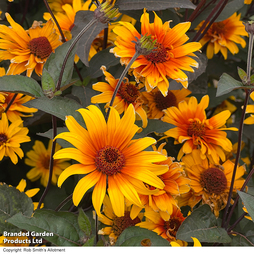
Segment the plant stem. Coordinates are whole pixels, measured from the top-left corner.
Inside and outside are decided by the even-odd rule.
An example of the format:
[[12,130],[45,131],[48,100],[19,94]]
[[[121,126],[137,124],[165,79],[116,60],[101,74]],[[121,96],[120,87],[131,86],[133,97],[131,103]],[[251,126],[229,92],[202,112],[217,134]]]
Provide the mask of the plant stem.
[[[48,192],[51,185],[52,178],[53,172],[53,163],[54,161],[53,156],[55,152],[56,140],[54,140],[52,144],[51,155],[50,154],[49,171],[49,177],[47,185],[39,201],[38,208],[36,209],[40,209],[42,203]],[[53,140],[57,134],[57,124],[56,117],[52,115],[52,120],[53,136]]]
[[250,245],[254,246],[254,245],[246,236],[239,233],[239,232],[232,231],[227,234],[230,234],[235,235],[233,234],[239,235],[245,239],[245,240],[249,242]]
[[97,22],[98,22],[96,18],[93,18],[81,31],[74,39],[69,48],[65,56],[62,67],[60,72],[58,81],[56,87],[56,91],[59,91],[61,86],[62,79],[65,67],[67,63],[68,58],[71,52],[75,46],[76,44],[83,35],[91,26]]
[[72,199],[72,195],[74,194],[69,195],[67,198],[66,198],[59,204],[55,210],[56,211],[58,211],[66,204]]
[[[226,5],[228,1],[229,0],[221,0],[209,15],[197,33],[192,40],[193,41],[199,41],[206,33],[210,27],[220,14]],[[209,21],[210,19],[210,23]]]
[[247,64],[247,72],[246,70],[247,76],[247,80],[249,86],[250,84],[251,68],[252,55],[253,49],[253,42],[254,38],[252,33],[249,33],[249,42],[248,49]]
[[19,93],[15,93],[14,95],[8,104],[4,112],[7,113],[7,112],[15,100],[18,94]]
[[120,77],[118,81],[115,89],[110,102],[109,105],[109,107],[107,113],[105,117],[106,122],[107,122],[109,115],[110,111],[110,107],[112,106],[118,91],[121,85],[124,78],[131,66],[138,57],[140,54],[136,52],[135,53],[132,58],[128,64],[125,68]]
[[[223,216],[222,223],[222,227],[226,227],[229,221],[227,218],[227,223],[225,224],[230,203],[232,195],[235,178],[237,168],[239,161],[241,149],[241,145],[243,130],[244,121],[246,110],[246,109],[251,91],[249,90],[245,90],[246,94],[243,108],[241,117],[238,135],[238,142],[237,153],[236,155],[234,168],[232,176],[230,189],[227,202]],[[233,209],[231,209],[231,214],[233,211]]]
[[243,216],[245,216],[249,213],[244,212],[234,223],[232,226],[228,228],[227,232],[231,232],[234,227],[245,217]]

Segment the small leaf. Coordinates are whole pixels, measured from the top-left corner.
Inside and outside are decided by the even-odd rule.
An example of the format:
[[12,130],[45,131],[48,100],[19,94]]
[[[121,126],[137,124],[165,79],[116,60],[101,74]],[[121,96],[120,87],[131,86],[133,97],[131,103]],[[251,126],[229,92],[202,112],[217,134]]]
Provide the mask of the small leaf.
[[78,225],[78,221],[77,215],[69,212],[57,212],[50,210],[44,209],[34,211],[33,217],[28,217],[23,215],[19,213],[8,219],[8,222],[22,229],[29,231],[34,231],[37,233],[52,233],[49,235],[43,236],[44,239],[58,246],[76,246],[80,245],[79,240],[83,238],[84,236]]
[[89,219],[81,208],[79,209],[78,222],[80,228],[85,234],[88,238],[90,236],[92,231],[91,228],[91,224]]
[[191,215],[186,218],[179,228],[177,233],[176,238],[177,239],[189,242],[193,242],[191,236],[197,238],[200,242],[217,243],[227,243],[231,242],[231,238],[228,235],[225,229],[218,226],[217,220],[215,216],[211,211],[210,205],[202,205],[202,206],[194,210]]
[[172,8],[179,8],[194,9],[197,7],[188,0],[137,0],[118,0],[116,4],[116,7],[118,7],[120,11],[123,10],[135,10],[142,9],[146,8],[149,12],[149,10],[153,10],[154,11],[167,9]]
[[[103,24],[99,22],[97,22],[84,33],[80,39],[77,44],[76,54],[77,54],[82,62],[87,66],[89,66],[88,58],[92,42],[96,37],[103,29],[107,27],[107,24]],[[76,14],[75,19],[74,26],[72,30],[71,31],[73,38],[77,36],[81,31],[94,17],[94,13],[91,11],[78,11]]]
[[168,241],[160,236],[154,232],[147,229],[134,226],[133,227],[129,227],[124,230],[118,238],[116,242],[115,246],[144,246],[141,244],[148,243],[152,246],[170,246]]
[[247,74],[242,68],[238,67],[237,70],[238,70],[238,74],[240,78],[243,82],[245,84],[247,80]]
[[[60,74],[63,63],[67,52],[73,40],[73,39],[66,42],[60,46],[56,48],[55,53],[51,53],[51,54],[44,65],[43,69],[46,69],[54,81],[55,85],[57,84]],[[75,52],[76,50],[76,45],[73,50],[71,52],[67,60],[67,62],[64,71],[61,83],[61,87],[69,83],[72,77],[74,61]]]
[[240,82],[236,80],[227,74],[225,73],[223,73],[219,80],[218,85],[216,96],[217,97],[228,93],[236,89],[246,88],[248,87],[243,87],[243,84]]
[[14,215],[20,213],[20,212],[27,216],[31,216],[33,212],[34,207],[31,198],[30,198],[23,192],[21,192],[14,187],[6,185],[7,184],[0,184],[0,232],[2,235],[3,231],[12,232],[16,232],[20,231],[20,229],[5,221]]
[[42,86],[43,91],[46,97],[47,96],[48,98],[52,98],[54,95],[55,87],[55,83],[53,79],[47,70],[47,69],[44,68],[42,74],[41,80]]
[[248,212],[249,216],[251,216],[253,223],[254,221],[254,196],[251,195],[240,191],[237,191],[243,202]]
[[250,76],[250,82],[252,86],[254,83],[254,74]]
[[0,91],[4,92],[8,92],[19,93],[27,95],[34,97],[43,97],[44,95],[40,85],[33,79],[25,76],[17,75],[7,75],[0,77],[0,85],[1,83]]

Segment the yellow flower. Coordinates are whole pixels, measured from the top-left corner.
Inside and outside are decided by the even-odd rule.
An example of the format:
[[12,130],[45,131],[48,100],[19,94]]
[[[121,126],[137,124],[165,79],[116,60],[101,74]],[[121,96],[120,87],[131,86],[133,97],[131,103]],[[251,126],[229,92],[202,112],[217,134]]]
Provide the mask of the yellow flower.
[[184,88],[180,90],[169,90],[167,94],[168,95],[164,97],[157,87],[150,92],[142,92],[142,96],[144,97],[144,104],[148,104],[147,114],[149,119],[159,119],[164,116],[164,114],[163,110],[173,106],[177,107],[179,102],[183,100],[189,101],[187,100],[190,99],[185,96],[187,96],[191,93],[189,90]]
[[[190,237],[192,238],[194,243],[193,247],[202,247],[202,246],[198,239],[194,237]],[[172,247],[181,247],[181,245],[179,243],[175,241],[171,241],[170,243]]]
[[[189,191],[190,189],[189,184],[189,180],[186,176],[183,168],[180,163],[174,161],[174,157],[168,157],[165,161],[154,163],[160,165],[168,165],[169,168],[167,172],[159,176],[165,185],[164,189],[159,189],[158,193],[144,194],[140,194],[140,198],[142,203],[145,207],[149,206],[151,208],[155,211],[161,211],[166,212],[170,215],[173,211],[173,206],[177,206],[176,197],[180,195]],[[166,143],[164,143],[159,146],[158,151],[163,154],[167,156],[167,152],[163,148]],[[136,216],[138,212],[140,212],[142,208],[134,207],[131,215]],[[148,189],[152,190],[157,189],[152,186],[146,185]],[[157,150],[154,145],[153,148],[156,152]]]
[[119,217],[115,215],[109,198],[106,194],[103,203],[103,205],[102,214],[98,216],[99,221],[108,226],[103,228],[99,230],[98,234],[105,235],[109,235],[110,245],[114,245],[117,239],[122,232],[127,228],[131,226],[135,226],[138,223],[142,221],[143,215],[142,213],[138,214],[139,215],[132,219],[130,216],[131,207],[125,204],[124,216]]
[[[244,216],[245,218],[252,221],[252,220],[251,216]],[[245,206],[243,208],[244,212],[248,213],[248,212]]]
[[110,50],[116,57],[120,57],[121,64],[128,64],[136,51],[135,48],[136,44],[133,42],[141,38],[141,35],[151,36],[152,39],[156,41],[155,47],[151,53],[147,55],[140,55],[131,67],[133,73],[137,79],[145,80],[146,91],[150,92],[156,85],[165,97],[168,92],[169,83],[168,78],[181,82],[186,89],[188,85],[188,76],[181,70],[194,72],[193,67],[198,67],[198,63],[189,56],[196,56],[192,53],[200,49],[201,44],[197,42],[193,42],[184,44],[189,38],[185,33],[189,28],[191,24],[190,22],[180,23],[171,29],[169,26],[169,21],[163,24],[161,19],[154,12],[155,16],[154,23],[149,24],[149,15],[144,9],[144,13],[141,17],[141,34],[139,34],[132,24],[125,22],[119,22],[121,26],[117,26],[112,30],[118,35],[115,44],[117,46]]
[[190,154],[197,147],[200,151],[200,156],[205,159],[207,155],[218,165],[220,157],[224,162],[225,158],[224,150],[230,152],[232,149],[232,144],[230,140],[226,138],[227,134],[224,130],[238,130],[235,128],[224,128],[226,121],[231,115],[229,110],[226,110],[216,115],[209,119],[207,119],[205,111],[209,103],[209,98],[207,94],[201,100],[198,105],[196,97],[191,97],[188,102],[184,101],[180,102],[177,107],[171,107],[164,111],[165,115],[162,120],[171,124],[178,126],[165,132],[166,137],[172,137],[180,144],[184,143],[179,152],[178,157],[178,161],[185,154]]
[[2,160],[4,156],[10,157],[11,161],[15,164],[19,161],[18,160],[17,154],[21,160],[22,157],[23,159],[24,154],[21,148],[20,147],[20,143],[22,143],[30,141],[30,139],[27,135],[28,131],[28,128],[20,126],[24,123],[23,122],[22,120],[18,120],[14,122],[9,125],[7,117],[5,113],[3,113],[0,122],[0,161]]
[[[32,114],[22,114],[25,113],[33,113],[38,111],[38,109],[33,108],[29,108],[21,104],[27,103],[25,102],[32,100],[33,98],[29,96],[21,94],[18,94],[17,96],[10,107],[7,112],[7,117],[9,121],[13,122],[16,120],[21,120],[21,117],[28,117],[34,115]],[[4,112],[7,106],[12,99],[15,94],[14,93],[4,92],[0,92],[0,116],[1,118],[1,113]],[[5,74],[5,69],[0,67],[0,77],[4,76]]]
[[62,7],[63,5],[68,4],[72,4],[73,0],[48,0],[49,5],[52,11],[55,12],[64,12],[64,9]]
[[172,215],[168,215],[167,213],[160,212],[156,212],[153,210],[148,208],[146,209],[144,214],[146,218],[146,220],[135,225],[142,228],[146,228],[155,232],[162,237],[170,242],[172,241],[176,241],[176,234],[180,226],[185,219],[183,215],[180,210],[176,207],[174,205]]
[[[184,163],[187,174],[191,181],[190,185],[194,192],[196,196],[202,196],[202,201],[210,206],[216,217],[220,216],[219,215],[219,211],[223,209],[226,205],[227,201],[232,178],[232,175],[234,167],[234,163],[229,160],[226,161],[222,164],[217,165],[210,163],[207,158],[201,159],[198,151],[194,150],[191,155],[186,155],[181,159]],[[241,188],[244,182],[244,178],[242,178],[245,172],[245,166],[238,166],[234,184],[233,191],[235,192]]]
[[[50,140],[48,144],[48,148],[46,149],[44,145],[41,141],[36,140],[32,150],[27,152],[26,155],[29,158],[25,158],[25,164],[26,164],[33,167],[26,175],[29,180],[34,181],[40,179],[41,184],[45,187],[47,186],[49,174],[50,157],[51,153],[52,144],[52,140]],[[53,165],[52,183],[56,185],[58,177],[62,172],[63,170],[69,166],[70,166],[70,163],[66,162],[66,160],[61,159],[59,160],[54,160]],[[56,144],[55,151],[61,150],[61,146],[57,143]]]
[[244,4],[251,4],[252,2],[252,0],[244,0]]
[[[222,53],[224,59],[228,59],[227,58],[228,49],[232,54],[238,54],[239,50],[236,44],[240,44],[244,48],[246,45],[246,41],[240,36],[248,36],[248,34],[245,30],[245,26],[243,24],[240,20],[241,14],[234,13],[232,16],[225,20],[220,22],[214,22],[200,41],[203,47],[207,42],[208,44],[206,54],[209,59],[213,58],[214,54]],[[203,20],[198,26],[196,30],[200,29],[204,22]]]
[[92,197],[93,205],[98,215],[100,212],[100,208],[107,190],[115,215],[119,217],[124,216],[124,197],[137,206],[142,206],[136,187],[145,189],[143,182],[157,188],[163,189],[164,185],[157,175],[161,175],[169,168],[165,165],[157,165],[153,163],[165,160],[165,156],[155,151],[142,151],[156,142],[153,138],[147,137],[141,139],[131,140],[139,129],[135,124],[135,113],[133,105],[131,103],[121,120],[119,114],[114,108],[111,108],[108,121],[106,122],[102,113],[96,106],[92,105],[85,109],[78,109],[85,122],[87,130],[80,126],[72,116],[67,116],[65,123],[70,132],[65,132],[60,134],[55,138],[62,138],[74,145],[76,148],[66,148],[59,151],[54,155],[55,159],[71,158],[79,162],[64,170],[58,180],[58,186],[61,186],[64,181],[70,176],[76,174],[81,174],[85,175],[77,184],[73,193],[73,202],[76,207],[79,204],[85,193],[94,186]]
[[[143,122],[143,128],[146,128],[147,124],[147,117],[146,113],[142,107],[143,102],[141,99],[141,94],[138,86],[137,88],[136,82],[129,81],[128,78],[125,78],[120,87],[114,101],[113,106],[118,112],[120,114],[127,110],[129,104],[133,104],[136,113],[139,115]],[[97,95],[91,98],[91,103],[107,103],[106,107],[108,107],[109,103],[110,102],[119,79],[115,79],[110,73],[106,71],[106,67],[102,66],[101,68],[105,76],[105,78],[108,83],[104,82],[99,82],[93,85],[94,90],[102,92],[102,94]]]
[[196,196],[194,191],[191,189],[190,188],[189,192],[181,194],[180,196],[176,197],[176,202],[177,200],[178,207],[188,206],[192,209],[197,203],[201,201],[202,197],[203,196]]
[[[25,191],[26,185],[26,181],[25,179],[21,179],[21,180],[16,188],[17,189],[21,192],[25,192],[26,195],[31,198],[35,196],[40,190],[39,188],[36,188]],[[34,210],[36,210],[38,206],[38,202],[33,202],[34,208]],[[44,204],[42,204],[41,208],[43,208]]]
[[0,50],[0,60],[10,60],[11,62],[8,70],[6,75],[13,75],[20,74],[26,71],[26,75],[30,77],[34,70],[39,75],[41,75],[43,66],[49,56],[61,43],[61,42],[53,27],[54,25],[51,19],[42,27],[37,26],[26,31],[19,24],[15,22],[7,12],[6,17],[11,26],[0,25],[0,48],[3,50]]
[[[250,125],[254,124],[254,115],[252,114],[249,116],[249,117],[244,120],[244,124]],[[246,113],[254,113],[254,106],[252,103],[251,105],[247,105],[246,112]],[[250,96],[253,101],[254,101],[254,92],[252,92]]]

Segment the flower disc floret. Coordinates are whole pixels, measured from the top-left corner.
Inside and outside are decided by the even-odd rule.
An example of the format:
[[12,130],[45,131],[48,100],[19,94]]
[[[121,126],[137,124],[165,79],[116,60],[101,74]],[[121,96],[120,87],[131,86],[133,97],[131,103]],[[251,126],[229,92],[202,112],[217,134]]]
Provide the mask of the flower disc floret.
[[123,167],[125,163],[125,159],[124,156],[119,149],[111,146],[106,146],[98,151],[97,153],[96,151],[95,164],[96,166],[99,171],[105,174],[110,176],[121,172],[121,170]]
[[52,52],[53,51],[49,41],[48,40],[45,36],[41,37],[35,38],[30,41],[29,40],[28,47],[31,51],[31,53],[35,55],[35,56],[41,58],[39,59],[44,59],[48,57]]
[[223,193],[227,186],[227,179],[225,175],[220,169],[216,168],[208,168],[208,169],[204,171],[201,175],[201,179],[200,183],[202,187],[210,193],[214,193],[214,194],[218,195]]

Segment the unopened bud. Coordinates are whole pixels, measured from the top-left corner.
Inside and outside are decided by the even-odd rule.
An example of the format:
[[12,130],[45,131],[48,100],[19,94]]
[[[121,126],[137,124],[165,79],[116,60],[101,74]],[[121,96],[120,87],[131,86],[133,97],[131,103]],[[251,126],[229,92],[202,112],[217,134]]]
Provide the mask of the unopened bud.
[[151,37],[151,35],[147,36],[146,34],[139,39],[136,39],[138,40],[133,42],[137,45],[135,45],[136,52],[137,52],[141,55],[146,55],[152,52],[154,48],[157,40],[155,39],[154,41]]
[[254,21],[248,21],[247,23],[243,23],[245,27],[245,29],[248,33],[253,35],[254,33]]
[[102,23],[107,23],[114,18],[119,14],[119,12],[117,8],[113,8],[113,4],[112,6],[107,0],[106,2],[102,4],[94,11],[94,15],[98,21],[99,20]]

